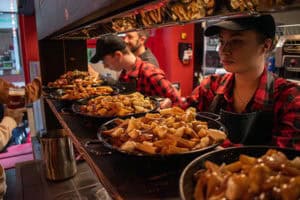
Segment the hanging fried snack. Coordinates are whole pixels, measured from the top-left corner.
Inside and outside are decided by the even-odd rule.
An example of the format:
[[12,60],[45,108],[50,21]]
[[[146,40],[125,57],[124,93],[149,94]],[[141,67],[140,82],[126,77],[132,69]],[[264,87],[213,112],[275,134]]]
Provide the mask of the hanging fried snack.
[[200,19],[206,16],[206,15],[210,15],[213,13],[215,6],[215,0],[192,0],[190,1],[186,1],[185,3],[179,2],[174,3],[170,5],[171,15],[172,19],[175,20],[184,21]]
[[137,24],[135,15],[131,15],[124,17],[120,18],[116,18],[112,20],[112,29],[113,29],[117,32],[121,32],[135,29],[136,27],[137,29]]

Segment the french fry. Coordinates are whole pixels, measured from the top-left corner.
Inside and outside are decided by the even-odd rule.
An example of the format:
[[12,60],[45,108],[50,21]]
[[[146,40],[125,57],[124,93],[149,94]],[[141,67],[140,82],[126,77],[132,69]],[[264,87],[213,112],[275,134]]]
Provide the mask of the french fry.
[[241,170],[242,165],[241,161],[238,161],[231,163],[225,166],[224,168],[229,171],[232,172],[237,172]]
[[163,139],[161,140],[160,140],[153,142],[154,146],[161,147],[159,148],[170,146],[175,146],[177,142],[175,140],[169,139]]
[[240,155],[239,159],[242,164],[250,165],[254,165],[257,161],[258,160],[254,157],[248,156],[243,154],[241,155]]
[[165,150],[165,154],[172,154],[183,153],[189,151],[189,149],[187,148],[183,148],[171,145],[169,146],[167,146]]
[[128,141],[124,143],[123,143],[120,148],[122,150],[129,152],[133,152],[134,148],[135,150],[136,144],[134,141]]
[[197,200],[205,200],[206,198],[204,191],[205,193],[204,188],[206,188],[206,183],[207,181],[204,173],[201,173],[200,176],[197,181],[194,193],[194,199]]
[[177,136],[169,134],[166,134],[166,137],[172,139],[176,141],[179,147],[183,147],[192,148],[195,146],[195,142],[193,141],[187,140]]
[[181,127],[175,130],[177,131],[173,134],[179,137],[182,137],[185,131],[185,127]]
[[156,147],[151,146],[147,144],[140,143],[136,143],[136,144],[135,148],[143,152],[150,154],[155,154],[156,152]]
[[112,135],[110,136],[114,137],[118,137],[122,134],[124,133],[124,129],[122,128],[118,128],[110,134]]
[[219,130],[213,129],[208,129],[208,136],[210,137],[215,141],[224,141],[226,138],[227,137],[225,133]]
[[134,129],[132,130],[129,132],[128,131],[128,136],[129,136],[133,139],[137,138],[139,135],[141,131]]

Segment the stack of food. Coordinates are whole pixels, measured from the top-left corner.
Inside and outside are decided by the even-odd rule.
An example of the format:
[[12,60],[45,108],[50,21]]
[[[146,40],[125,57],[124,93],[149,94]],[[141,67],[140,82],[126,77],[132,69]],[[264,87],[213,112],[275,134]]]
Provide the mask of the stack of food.
[[159,24],[163,22],[164,17],[165,13],[165,8],[162,6],[155,9],[147,10],[140,10],[140,15],[142,24],[146,27],[148,27],[155,24]]
[[137,28],[136,16],[134,15],[128,15],[130,16],[120,18],[116,18],[112,20],[112,29],[116,31],[117,32],[122,32],[135,29],[136,28]]
[[148,97],[144,97],[141,93],[135,92],[135,93],[124,95],[126,94],[121,94],[113,96],[100,96],[92,99],[88,101],[86,105],[81,105],[79,109],[81,113],[84,113],[90,115],[102,117],[124,116],[133,114],[149,112],[156,108],[155,103]]
[[61,96],[58,97],[58,99],[63,100],[76,100],[83,99],[95,96],[104,95],[108,95],[113,93],[113,88],[109,86],[101,86],[93,87],[89,85],[89,86],[86,87],[78,86],[71,89],[66,89]]
[[170,5],[171,15],[172,19],[174,20],[185,21],[199,19],[209,15],[212,15],[215,7],[215,0],[190,0],[188,1],[183,1],[185,2],[179,1],[174,3]]
[[241,11],[241,12],[246,10],[250,10],[252,11],[256,10],[257,6],[258,6],[259,2],[258,0],[230,0],[229,2],[228,0],[228,5],[226,6],[228,6],[230,11]]
[[73,70],[75,71],[69,71],[62,75],[56,80],[54,82],[50,82],[48,83],[48,87],[53,88],[70,88],[78,86],[86,86],[96,84],[101,84],[103,81],[89,75],[89,73],[85,71]]
[[195,174],[197,178],[197,183],[195,188],[194,197],[195,200],[213,199],[243,199],[247,200],[258,199],[271,199],[298,200],[300,197],[300,157],[297,157],[290,161],[282,152],[272,149],[270,149],[262,156],[258,158],[245,155],[240,155],[239,160],[233,163],[218,165],[209,161],[205,161],[205,170],[202,169]]
[[101,134],[112,146],[122,151],[137,154],[160,154],[164,155],[169,154],[179,154],[207,147],[225,140],[226,134],[219,130],[210,128],[206,121],[200,121],[196,119],[196,112],[194,108],[189,108],[185,111],[177,107],[160,110],[159,113],[147,113],[144,117],[136,118],[132,117],[132,118],[123,120],[117,119],[113,121],[117,125],[113,128],[108,130],[103,130]]

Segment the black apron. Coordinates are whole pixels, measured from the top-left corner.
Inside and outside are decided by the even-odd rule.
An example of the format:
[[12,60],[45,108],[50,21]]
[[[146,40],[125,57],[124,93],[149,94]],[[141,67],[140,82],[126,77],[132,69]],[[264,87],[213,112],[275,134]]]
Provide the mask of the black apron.
[[269,97],[268,101],[264,102],[263,110],[249,113],[244,113],[240,114],[227,111],[224,110],[226,103],[224,96],[219,94],[215,96],[209,108],[209,111],[215,113],[219,113],[221,122],[226,126],[228,133],[228,137],[230,141],[234,143],[238,143],[246,145],[270,145],[272,141],[272,134],[274,114],[273,110],[274,104],[274,77],[268,72],[267,79],[267,89],[269,92]]
[[2,121],[4,114],[4,108],[3,104],[0,104],[0,121]]

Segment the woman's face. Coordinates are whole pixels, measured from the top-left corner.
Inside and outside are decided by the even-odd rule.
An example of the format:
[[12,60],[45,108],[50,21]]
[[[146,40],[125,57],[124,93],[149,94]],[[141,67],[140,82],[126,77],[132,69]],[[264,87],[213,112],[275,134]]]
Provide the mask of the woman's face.
[[219,50],[220,61],[227,72],[241,73],[250,71],[260,66],[262,61],[264,60],[264,55],[266,51],[264,49],[264,43],[259,43],[258,34],[254,31],[250,30],[242,31],[233,31],[221,29],[219,36],[220,45]]

